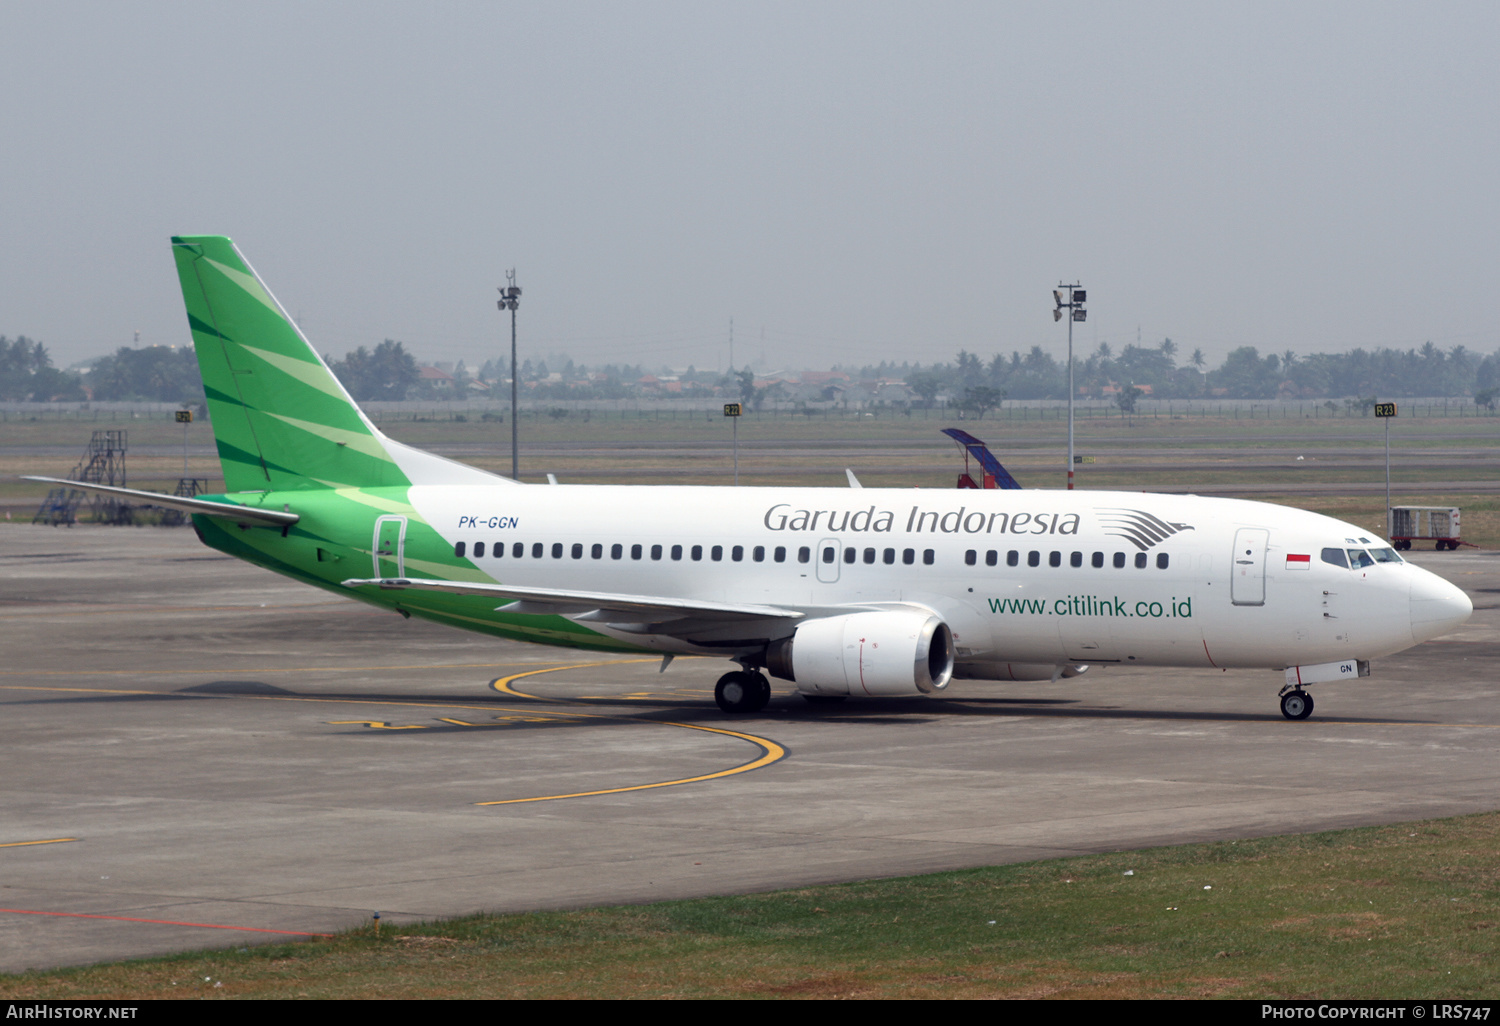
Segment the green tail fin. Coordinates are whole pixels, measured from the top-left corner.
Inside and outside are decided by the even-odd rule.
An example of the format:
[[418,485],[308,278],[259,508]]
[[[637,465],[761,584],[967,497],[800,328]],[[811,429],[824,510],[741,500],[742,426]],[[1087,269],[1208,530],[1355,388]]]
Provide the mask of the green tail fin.
[[400,486],[412,483],[392,453],[395,446],[371,424],[227,237],[188,236],[171,239],[228,492],[344,487]]

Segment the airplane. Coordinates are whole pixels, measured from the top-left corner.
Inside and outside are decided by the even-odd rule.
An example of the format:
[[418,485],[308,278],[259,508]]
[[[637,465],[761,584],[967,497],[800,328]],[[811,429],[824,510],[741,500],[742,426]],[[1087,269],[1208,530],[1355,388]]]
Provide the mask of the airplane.
[[31,478],[187,511],[202,543],[279,574],[398,613],[511,639],[584,649],[662,655],[662,670],[677,655],[715,656],[739,664],[715,685],[715,701],[726,714],[757,713],[772,697],[768,675],[790,682],[810,702],[941,693],[952,680],[1057,682],[1097,665],[1280,670],[1279,708],[1287,719],[1304,720],[1314,709],[1308,685],[1367,676],[1371,660],[1406,649],[1463,624],[1473,609],[1463,590],[1410,563],[1365,529],[1311,512],[1253,501],[1137,492],[525,484],[416,449],[384,436],[360,409],[231,241],[222,236],[183,236],[171,239],[226,486],[223,494],[190,498],[48,478]]

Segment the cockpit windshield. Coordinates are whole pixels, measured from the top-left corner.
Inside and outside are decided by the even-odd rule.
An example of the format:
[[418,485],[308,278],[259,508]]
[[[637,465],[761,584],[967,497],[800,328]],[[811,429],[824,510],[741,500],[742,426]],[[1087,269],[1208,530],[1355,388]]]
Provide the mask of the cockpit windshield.
[[1400,563],[1405,561],[1397,553],[1394,549],[1387,547],[1386,548],[1374,549],[1370,550],[1370,554],[1372,555],[1376,562],[1387,563]]
[[1375,561],[1368,552],[1362,549],[1348,549],[1347,552],[1349,559],[1351,569],[1360,569],[1374,565]]

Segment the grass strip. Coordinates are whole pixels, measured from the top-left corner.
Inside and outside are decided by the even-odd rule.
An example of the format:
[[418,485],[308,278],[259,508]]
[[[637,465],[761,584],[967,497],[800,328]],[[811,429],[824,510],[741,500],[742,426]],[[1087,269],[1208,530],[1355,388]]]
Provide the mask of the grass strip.
[[293,998],[1293,998],[1492,999],[1500,987],[1500,812],[1408,824],[1161,848],[768,893],[572,911],[479,916],[343,934],[333,939],[204,952],[81,968],[0,976],[0,996],[8,999]]

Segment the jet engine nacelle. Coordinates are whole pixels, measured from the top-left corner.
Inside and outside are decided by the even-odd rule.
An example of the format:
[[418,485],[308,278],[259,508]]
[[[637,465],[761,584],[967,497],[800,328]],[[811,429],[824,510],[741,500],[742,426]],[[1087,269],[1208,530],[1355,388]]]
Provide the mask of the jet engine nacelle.
[[803,694],[895,696],[918,693],[931,694],[945,687],[953,675],[954,653],[951,630],[941,618],[930,612],[909,609],[856,613],[812,620],[799,625],[792,637],[773,643],[767,651],[767,668],[772,675],[796,682]]

